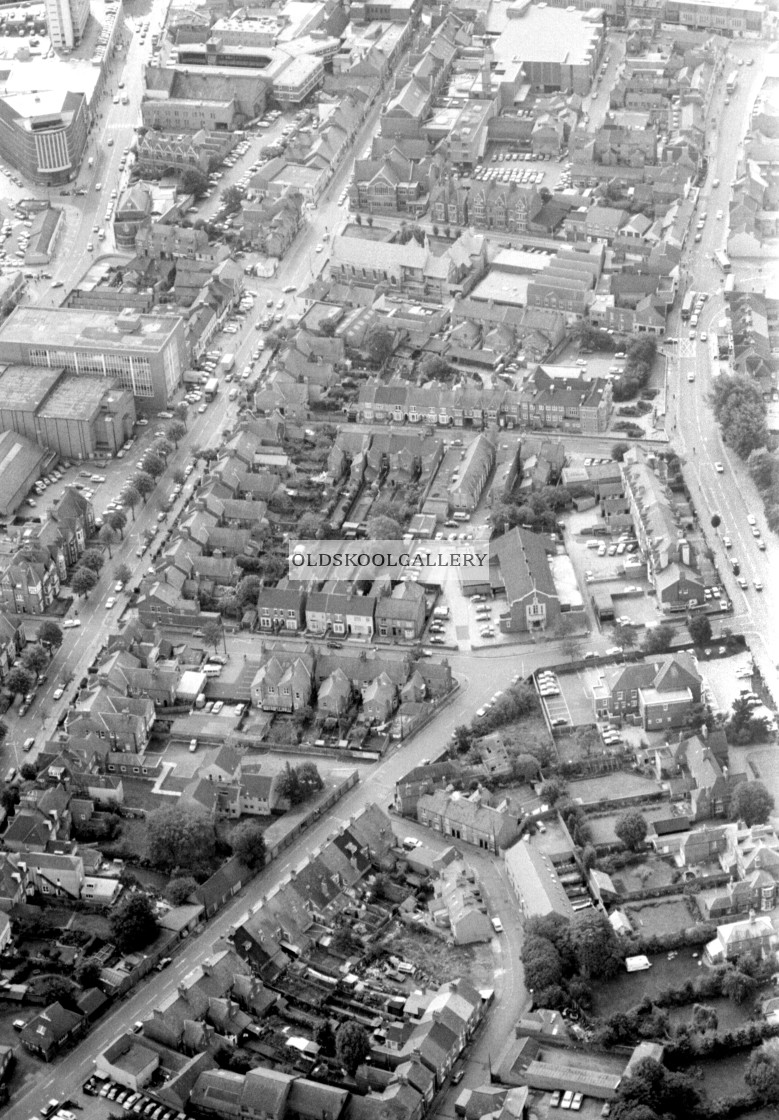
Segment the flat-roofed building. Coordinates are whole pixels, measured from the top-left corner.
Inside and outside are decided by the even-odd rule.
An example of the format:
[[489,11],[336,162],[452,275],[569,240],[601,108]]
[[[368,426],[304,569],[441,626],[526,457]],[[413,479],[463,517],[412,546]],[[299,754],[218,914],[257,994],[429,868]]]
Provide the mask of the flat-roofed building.
[[79,377],[107,378],[133,393],[139,409],[152,411],[164,408],[178,387],[186,364],[185,327],[180,316],[156,316],[128,313],[115,314],[92,310],[24,306],[17,308],[0,327],[0,361],[50,369],[62,369]]
[[664,22],[672,24],[676,24],[693,29],[711,29],[721,34],[728,33],[732,36],[743,34],[757,36],[762,35],[767,6],[762,0],[729,0],[725,3],[720,0],[666,0]]
[[541,92],[562,91],[584,95],[588,94],[604,48],[604,28],[603,9],[595,7],[582,11],[533,4],[528,0],[518,4],[493,6],[488,17],[488,30],[497,36],[491,43],[496,62],[508,65],[520,61],[527,77],[535,88]]
[[89,17],[90,8],[89,0],[45,0],[45,8],[48,31],[53,46],[59,50],[70,50],[81,42]]
[[35,183],[47,186],[65,183],[75,177],[86,145],[89,113],[84,93],[54,88],[35,92],[6,90],[0,97],[0,157]]
[[42,465],[46,458],[46,452],[36,444],[14,432],[7,431],[0,434],[0,476],[2,483],[0,490],[0,515],[7,516],[15,513],[29,492],[33,484],[40,476]]

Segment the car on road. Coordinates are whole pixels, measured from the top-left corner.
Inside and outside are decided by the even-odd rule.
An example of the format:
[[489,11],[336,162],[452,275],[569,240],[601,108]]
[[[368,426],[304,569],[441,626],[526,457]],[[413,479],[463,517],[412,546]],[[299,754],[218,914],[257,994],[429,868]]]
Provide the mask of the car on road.
[[755,526],[757,522],[756,521],[756,517],[753,515],[749,514],[747,517],[748,524],[751,526]]
[[316,251],[317,253],[321,253],[323,251],[324,247],[323,243],[319,242],[321,243],[317,243],[316,247]]
[[63,686],[58,686],[55,690],[53,694],[53,698],[55,701],[60,699],[64,695],[64,691],[65,691]]
[[689,372],[687,375],[687,380],[691,383],[695,381],[696,377],[695,372]]
[[724,473],[724,465],[718,461],[714,463],[714,468],[716,472],[721,474]]
[[738,576],[737,579],[738,586],[744,591],[748,590],[748,583],[746,579],[742,576]]
[[461,1068],[452,1072],[451,1077],[451,1083],[455,1085],[459,1084],[462,1079],[464,1075],[464,1069]]
[[197,751],[197,747],[198,743],[196,737],[190,740],[188,751],[189,749],[189,753],[194,753]]
[[755,590],[759,592],[763,590],[763,582],[759,579],[754,579],[754,586]]
[[757,526],[753,526],[751,530],[753,537],[760,540],[761,534],[760,530]]
[[708,338],[707,332],[706,331],[702,331],[699,336],[701,342],[706,342]]
[[728,549],[732,548],[732,539],[728,536],[723,536],[722,540],[724,548]]
[[80,627],[81,623],[80,619],[66,619],[62,624],[62,628],[65,629]]
[[491,917],[491,923],[496,933],[502,933],[504,928],[501,921],[500,917]]
[[116,598],[112,596],[106,600],[105,605],[105,609],[107,610],[111,609],[115,606],[116,602]]

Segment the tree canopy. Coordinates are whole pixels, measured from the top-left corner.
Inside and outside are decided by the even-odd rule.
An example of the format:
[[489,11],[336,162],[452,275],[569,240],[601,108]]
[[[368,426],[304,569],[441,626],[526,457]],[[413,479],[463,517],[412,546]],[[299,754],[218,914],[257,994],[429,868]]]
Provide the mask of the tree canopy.
[[370,1051],[370,1041],[366,1029],[361,1025],[352,1019],[341,1024],[336,1032],[336,1053],[338,1060],[349,1075],[354,1076],[359,1066]]
[[615,833],[624,845],[632,851],[639,850],[643,844],[648,830],[647,822],[640,812],[634,811],[627,811],[620,816],[614,828]]
[[112,940],[120,951],[136,950],[144,948],[157,937],[158,925],[149,898],[144,894],[129,894],[112,910],[109,920]]
[[147,817],[147,853],[152,866],[169,872],[176,868],[195,874],[207,872],[214,858],[216,849],[216,837],[213,822],[202,810],[178,804],[156,810]]
[[250,870],[256,870],[265,866],[266,854],[266,847],[263,828],[256,820],[247,820],[238,824],[230,833],[230,843],[234,853]]
[[766,446],[768,439],[765,405],[759,385],[753,378],[736,374],[724,374],[714,380],[711,398],[714,414],[721,427],[724,440],[741,458],[748,459],[751,453]]
[[775,804],[774,798],[761,781],[746,781],[739,784],[734,791],[731,801],[731,814],[734,820],[743,820],[748,827],[758,824],[766,823]]
[[571,925],[571,938],[579,968],[583,976],[590,978],[611,978],[619,972],[623,964],[624,956],[620,948],[616,934],[605,915],[596,910],[587,910],[576,914]]
[[71,588],[75,594],[84,597],[95,587],[98,581],[98,577],[94,570],[88,567],[81,566],[76,569],[71,579]]

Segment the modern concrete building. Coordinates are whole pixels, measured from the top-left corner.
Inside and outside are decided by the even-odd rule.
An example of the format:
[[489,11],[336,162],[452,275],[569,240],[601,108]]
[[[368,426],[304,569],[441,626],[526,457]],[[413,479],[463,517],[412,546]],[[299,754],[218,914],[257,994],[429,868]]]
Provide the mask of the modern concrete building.
[[11,90],[0,94],[0,158],[13,166],[35,183],[48,186],[66,183],[75,177],[82,158],[87,139],[88,119],[87,101],[84,93],[67,90],[63,92],[61,87],[34,92],[15,92]]
[[13,432],[3,432],[0,436],[0,478],[2,482],[0,489],[0,515],[7,516],[14,514],[28,494],[33,484],[40,476],[42,466],[46,458],[44,450],[29,440]]
[[0,430],[12,430],[43,446],[56,450],[62,458],[81,460],[92,458],[99,454],[115,454],[132,434],[135,418],[135,407],[132,393],[100,378],[84,378],[68,376],[61,370],[45,370],[27,366],[16,365],[7,368],[0,376]]
[[186,363],[185,329],[183,320],[177,316],[153,316],[126,312],[117,315],[106,312],[66,308],[18,307],[0,327],[0,361],[53,369],[62,369],[79,377],[107,378],[132,392],[140,411],[152,411],[165,408],[180,382]]
[[48,29],[52,44],[55,49],[69,51],[80,43],[90,14],[89,0],[45,0],[45,10]]
[[531,83],[540,92],[559,91],[586,95],[597,70],[604,45],[604,22],[602,9],[595,7],[585,11],[557,8],[522,0],[520,4],[503,6],[496,19],[490,18],[490,27],[499,32],[492,44],[494,56],[498,63],[506,65],[521,61],[524,72]]

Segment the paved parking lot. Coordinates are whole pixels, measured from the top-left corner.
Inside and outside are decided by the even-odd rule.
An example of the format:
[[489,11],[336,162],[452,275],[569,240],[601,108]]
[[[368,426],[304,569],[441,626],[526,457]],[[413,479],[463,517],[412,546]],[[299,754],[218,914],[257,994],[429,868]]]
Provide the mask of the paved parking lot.
[[731,708],[734,701],[739,695],[742,689],[747,689],[751,687],[749,678],[739,678],[738,673],[752,667],[752,654],[746,651],[733,657],[699,661],[698,667],[711,694],[712,709],[727,713]]
[[573,727],[589,724],[594,721],[593,694],[590,677],[595,683],[594,670],[580,670],[574,673],[562,674],[559,678],[559,683]]

